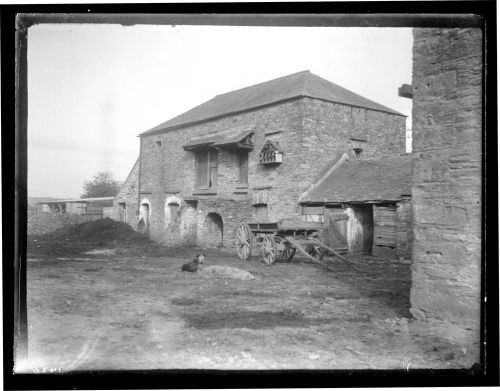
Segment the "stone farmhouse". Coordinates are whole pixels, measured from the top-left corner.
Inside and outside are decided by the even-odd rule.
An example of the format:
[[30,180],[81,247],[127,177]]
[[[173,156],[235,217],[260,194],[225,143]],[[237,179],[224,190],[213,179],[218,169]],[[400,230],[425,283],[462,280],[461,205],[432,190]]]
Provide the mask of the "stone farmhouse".
[[319,213],[309,213],[304,207],[305,198],[300,202],[311,186],[345,154],[351,160],[376,159],[405,153],[405,115],[365,98],[307,71],[297,73],[220,95],[184,113],[140,134],[140,155],[129,176],[115,200],[115,207],[120,210],[120,219],[149,234],[153,240],[170,245],[192,245],[234,248],[234,231],[239,222],[245,218],[274,222],[286,219],[302,223],[309,219],[323,224],[324,217],[314,217]]

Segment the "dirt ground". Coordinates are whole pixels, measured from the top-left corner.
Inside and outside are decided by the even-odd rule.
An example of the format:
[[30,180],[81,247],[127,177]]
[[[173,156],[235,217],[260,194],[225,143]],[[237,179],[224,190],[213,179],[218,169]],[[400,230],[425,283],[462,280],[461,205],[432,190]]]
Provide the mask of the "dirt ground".
[[55,254],[31,238],[28,248],[28,316],[29,356],[27,362],[17,364],[18,372],[64,372],[95,369],[170,369],[174,368],[219,369],[391,369],[442,368],[469,368],[479,360],[477,337],[470,331],[461,331],[449,325],[417,321],[409,314],[410,265],[366,256],[350,257],[356,266],[367,273],[359,273],[339,260],[328,258],[334,273],[297,256],[290,262],[265,266],[257,256],[241,262],[235,255],[213,250],[205,251],[207,265],[231,266],[245,270],[257,277],[252,280],[208,277],[202,274],[181,272],[181,266],[201,250],[193,248],[169,248],[149,243],[107,246],[114,249],[114,255],[84,254],[92,245],[77,245],[78,254]]

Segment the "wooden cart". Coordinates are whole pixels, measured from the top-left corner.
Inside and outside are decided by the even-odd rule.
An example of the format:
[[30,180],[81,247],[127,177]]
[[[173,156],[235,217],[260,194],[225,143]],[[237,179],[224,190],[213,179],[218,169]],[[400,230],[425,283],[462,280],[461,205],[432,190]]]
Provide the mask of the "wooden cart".
[[266,222],[256,222],[249,220],[242,220],[238,225],[236,229],[236,249],[238,257],[243,260],[246,260],[250,257],[252,249],[256,245],[260,245],[262,258],[265,264],[270,265],[277,261],[291,261],[297,250],[308,258],[327,267],[321,261],[326,252],[334,255],[341,256],[338,252],[330,248],[319,240],[319,227],[307,226],[298,226],[290,225],[286,226],[283,221],[274,223]]

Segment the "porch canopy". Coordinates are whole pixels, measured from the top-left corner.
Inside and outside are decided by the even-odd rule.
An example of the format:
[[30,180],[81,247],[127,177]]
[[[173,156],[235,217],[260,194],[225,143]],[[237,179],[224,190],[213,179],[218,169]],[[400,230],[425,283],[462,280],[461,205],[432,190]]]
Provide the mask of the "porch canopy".
[[209,147],[235,149],[242,149],[249,150],[253,149],[253,145],[251,137],[254,132],[254,130],[246,128],[237,129],[233,128],[227,130],[210,133],[205,135],[192,137],[187,144],[182,147],[186,150],[192,150]]

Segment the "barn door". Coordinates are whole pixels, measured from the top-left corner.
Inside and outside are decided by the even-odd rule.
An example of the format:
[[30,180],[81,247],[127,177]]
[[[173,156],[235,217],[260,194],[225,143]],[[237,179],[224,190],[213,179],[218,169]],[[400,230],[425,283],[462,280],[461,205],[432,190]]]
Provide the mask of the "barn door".
[[347,224],[348,216],[342,213],[329,216],[327,228],[328,236],[329,243],[331,248],[338,249],[347,249]]
[[383,206],[381,205],[374,206],[374,232],[373,249],[372,251],[373,255],[390,258],[395,257],[395,249],[397,244],[396,240],[397,230],[396,232],[397,220],[396,206],[388,205]]

